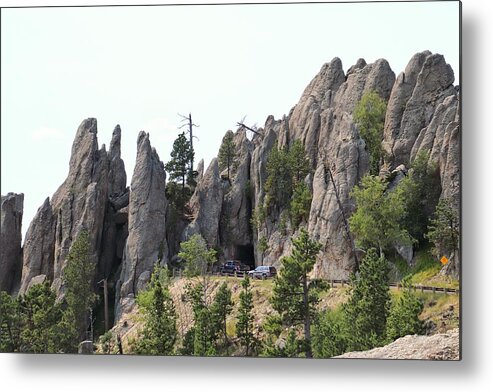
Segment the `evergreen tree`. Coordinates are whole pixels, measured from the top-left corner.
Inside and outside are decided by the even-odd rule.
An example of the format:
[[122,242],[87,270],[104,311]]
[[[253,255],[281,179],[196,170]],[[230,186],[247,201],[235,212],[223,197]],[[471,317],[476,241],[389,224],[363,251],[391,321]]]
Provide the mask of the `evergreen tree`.
[[441,191],[440,179],[437,165],[429,162],[429,153],[425,150],[421,150],[417,155],[411,166],[406,177],[398,185],[405,197],[404,205],[405,209],[404,214],[402,219],[403,225],[412,237],[421,244],[424,244],[430,217],[434,211],[438,202]]
[[226,322],[227,316],[231,313],[233,309],[232,294],[226,282],[223,282],[217,291],[213,302],[211,306],[211,310],[213,322],[217,331],[223,334],[224,340],[225,345],[229,344],[227,335]]
[[165,166],[165,170],[169,173],[169,182],[175,182],[181,185],[181,190],[178,194],[175,189],[170,187],[168,190],[168,194],[173,197],[172,201],[183,213],[185,204],[187,203],[191,193],[186,186],[188,178],[190,183],[190,170],[194,170],[190,168],[190,162],[193,161],[194,156],[194,152],[184,133],[181,133],[174,142],[171,154],[171,159]]
[[11,297],[7,292],[1,290],[0,295],[0,352],[19,352],[21,344],[20,334],[21,332],[21,311],[19,299]]
[[73,337],[72,348],[76,349],[79,339],[85,339],[84,333],[88,324],[88,313],[95,302],[97,297],[93,291],[93,277],[95,264],[91,262],[90,255],[90,241],[88,231],[83,229],[79,234],[73,243],[67,258],[67,264],[63,272],[63,281],[65,288],[65,299],[68,309],[63,316],[66,323],[74,323],[74,327],[78,335]]
[[213,319],[212,313],[206,302],[203,285],[200,282],[194,285],[188,284],[186,288],[186,297],[191,304],[194,316],[194,325],[186,334],[181,352],[188,355],[205,356],[210,356],[216,354],[215,342],[217,337],[217,329]]
[[393,300],[389,315],[387,319],[386,330],[386,336],[389,343],[400,337],[413,334],[419,334],[423,333],[423,323],[419,318],[419,316],[423,310],[423,303],[412,291],[411,286],[406,282],[404,282],[403,292],[401,294],[397,299]]
[[381,144],[383,139],[383,133],[386,110],[386,103],[375,91],[371,91],[364,94],[359,102],[356,106],[353,113],[353,118],[358,128],[360,135],[365,142],[368,148],[370,164],[370,174],[374,175],[378,175],[379,171],[380,162],[383,152]]
[[358,276],[352,276],[350,286],[350,299],[343,306],[345,325],[347,329],[346,334],[348,341],[348,351],[360,351],[370,349],[381,344],[385,336],[386,322],[390,304],[390,297],[388,276],[389,270],[388,262],[383,255],[378,255],[376,249],[370,248],[367,253],[361,264]]
[[311,168],[310,163],[306,155],[305,149],[302,142],[299,140],[295,140],[289,148],[288,153],[288,158],[289,168],[291,172],[294,186],[296,186],[303,182],[305,178],[310,172]]
[[249,279],[248,274],[242,281],[242,291],[240,294],[240,302],[237,319],[236,328],[236,333],[241,345],[245,348],[245,355],[248,356],[251,354],[251,349],[257,346],[257,340],[253,332],[253,325],[254,317],[252,313],[253,307],[253,295],[251,291],[250,279]]
[[217,354],[215,343],[217,336],[212,314],[209,308],[205,307],[201,307],[195,314],[194,337],[194,355],[199,356],[213,356]]
[[304,335],[303,344],[305,348],[305,353],[308,358],[312,357],[311,342],[311,325],[316,315],[316,311],[315,307],[318,302],[318,288],[315,281],[309,282],[308,275],[312,270],[316,261],[316,256],[319,252],[321,248],[321,244],[310,239],[307,231],[302,229],[299,236],[293,240],[293,251],[291,255],[281,259],[282,267],[279,274],[274,280],[274,287],[271,302],[274,309],[279,312],[284,323],[290,326],[302,325],[304,330]]
[[292,194],[293,182],[292,172],[290,168],[290,163],[289,154],[287,148],[279,149],[275,147],[270,152],[267,163],[267,179],[265,184],[266,198],[265,202],[267,207],[273,206],[274,202],[279,211],[288,205]]
[[293,228],[297,228],[302,222],[307,220],[309,216],[311,206],[312,196],[310,191],[308,187],[304,182],[301,182],[294,188],[294,192],[290,204],[290,210],[291,220]]
[[149,287],[143,293],[139,293],[137,300],[139,306],[139,310],[143,316],[144,327],[137,342],[135,350],[137,354],[154,355],[173,355],[177,334],[177,317],[172,297],[166,284],[166,280],[160,278],[162,268],[157,267],[153,273]]
[[356,205],[356,210],[350,218],[349,223],[352,231],[356,236],[356,243],[361,247],[365,249],[373,247],[377,248],[380,253],[397,243],[404,244],[408,244],[412,243],[412,239],[403,226],[402,220],[405,210],[405,199],[402,188],[398,188],[390,192],[386,192],[386,185],[381,178],[373,176],[366,176],[362,178],[361,187],[355,186],[350,195],[355,199]]
[[230,129],[223,138],[218,155],[220,170],[227,168],[227,178],[231,183],[231,170],[235,167],[236,163],[236,147],[234,141],[234,135]]
[[40,353],[56,353],[60,351],[60,337],[65,331],[61,330],[60,325],[62,318],[62,310],[60,306],[56,301],[56,294],[50,287],[50,283],[46,282],[32,286],[26,294],[21,298],[22,318],[22,323],[21,342],[23,352]]
[[442,255],[449,255],[458,250],[459,246],[460,231],[458,211],[453,205],[451,199],[444,198],[439,201],[433,218],[430,223],[426,237],[433,243],[433,254],[438,257]]
[[342,312],[337,310],[326,310],[319,315],[313,327],[313,341],[312,345],[315,358],[328,358],[339,355],[345,352],[346,345],[344,320]]

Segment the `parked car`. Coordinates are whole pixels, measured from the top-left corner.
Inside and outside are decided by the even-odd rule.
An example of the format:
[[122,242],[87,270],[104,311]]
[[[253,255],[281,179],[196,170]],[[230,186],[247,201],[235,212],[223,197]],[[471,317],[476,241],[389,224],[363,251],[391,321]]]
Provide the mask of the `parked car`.
[[258,266],[253,270],[248,272],[249,276],[252,278],[261,278],[263,279],[276,276],[277,272],[276,268],[272,266]]
[[220,272],[223,273],[230,273],[248,271],[251,269],[248,265],[241,263],[241,261],[235,260],[227,260],[222,266]]

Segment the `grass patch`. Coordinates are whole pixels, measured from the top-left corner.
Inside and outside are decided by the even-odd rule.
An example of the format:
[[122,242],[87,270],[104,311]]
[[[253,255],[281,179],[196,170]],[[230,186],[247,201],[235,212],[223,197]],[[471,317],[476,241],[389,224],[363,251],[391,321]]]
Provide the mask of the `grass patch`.
[[406,277],[409,278],[409,282],[414,285],[420,285],[440,287],[450,288],[459,289],[459,281],[449,276],[439,275],[439,273],[442,267],[441,263],[433,257],[430,251],[430,247],[427,247],[416,252],[416,262]]

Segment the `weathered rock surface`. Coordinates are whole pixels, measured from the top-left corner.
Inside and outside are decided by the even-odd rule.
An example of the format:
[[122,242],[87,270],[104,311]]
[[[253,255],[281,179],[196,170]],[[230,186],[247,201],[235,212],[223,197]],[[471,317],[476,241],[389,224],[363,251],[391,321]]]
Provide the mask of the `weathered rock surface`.
[[53,282],[54,272],[54,265],[53,261],[54,253],[55,231],[55,219],[49,197],[47,198],[37,212],[27,231],[24,246],[22,281],[20,292],[23,293],[29,289],[37,276],[43,276]]
[[123,256],[123,246],[128,235],[128,213],[118,213],[128,206],[129,202],[129,190],[126,186],[127,179],[126,175],[124,162],[121,158],[121,130],[119,124],[114,129],[108,155],[109,161],[108,194],[108,199],[103,226],[101,255],[99,261],[97,279],[100,280],[109,277],[116,266],[120,264]]
[[199,233],[203,236],[209,247],[215,247],[219,245],[219,225],[223,200],[224,189],[220,175],[218,162],[217,158],[213,158],[201,180],[197,185],[196,190],[190,201],[190,207],[194,213],[194,218],[184,232],[183,239],[188,239],[194,234]]
[[20,281],[20,277],[22,266],[22,249],[21,244],[22,238],[21,229],[23,210],[24,194],[9,193],[5,196],[1,196],[0,244],[0,291],[6,291],[10,293],[16,289]]
[[155,149],[151,147],[148,133],[140,132],[138,138],[137,158],[131,183],[128,222],[128,235],[123,256],[121,276],[117,286],[117,305],[116,314],[118,318],[122,311],[121,305],[126,297],[134,297],[149,277],[156,263],[166,263],[168,256],[168,252],[165,229],[166,223],[166,212],[168,204],[165,194],[166,178],[164,167]]
[[[312,81],[303,94],[299,102],[292,110],[288,118],[276,122],[273,118],[267,120],[265,129],[275,134],[267,134],[252,154],[252,179],[255,183],[255,206],[259,205],[264,197],[262,185],[265,181],[265,167],[270,149],[275,145],[275,139],[279,139],[279,147],[290,143],[296,139],[302,140],[313,167],[313,175],[306,180],[312,186],[313,196],[308,224],[308,228],[313,237],[322,243],[324,247],[316,267],[316,274],[335,278],[346,277],[353,268],[355,263],[351,242],[345,232],[343,214],[348,218],[354,207],[349,195],[350,191],[368,169],[368,156],[364,144],[352,119],[352,111],[365,92],[373,90],[380,94],[384,99],[388,99],[395,80],[395,75],[386,60],[381,59],[372,64],[366,64],[361,58],[345,77],[340,59],[336,58],[329,63],[323,66],[321,72]],[[267,263],[277,264],[279,257],[289,252],[291,232],[280,233],[279,226],[280,217],[274,217],[267,222],[265,233],[269,239],[269,246],[264,258]],[[337,190],[329,179],[328,169],[331,169]],[[342,212],[334,192],[338,192],[342,207]],[[259,159],[264,168],[260,171]]]
[[[31,223],[25,238],[21,292],[25,292],[36,276],[45,275],[53,284],[59,295],[63,295],[62,278],[67,256],[74,241],[82,229],[87,229],[90,239],[90,262],[102,266],[100,258],[103,253],[103,233],[110,192],[114,195],[125,189],[126,178],[123,163],[120,158],[120,128],[116,128],[112,139],[110,154],[107,153],[104,144],[99,150],[97,138],[97,121],[93,117],[83,121],[78,129],[73,143],[68,175],[64,183],[60,186],[51,199],[46,199]],[[99,266],[94,275],[99,273]]]
[[384,136],[384,146],[395,164],[403,163],[407,164],[411,157],[411,151],[421,131],[429,125],[437,108],[448,96],[457,94],[453,85],[454,77],[452,69],[445,61],[443,56],[438,54],[430,54],[430,52],[422,52],[414,56],[395,84],[389,104],[389,109],[387,115]]
[[231,179],[231,186],[226,187],[222,208],[220,222],[220,243],[224,250],[226,258],[237,259],[240,258],[236,250],[238,246],[246,246],[252,244],[251,224],[250,226],[252,189],[250,182],[250,169],[252,144],[246,136],[246,131],[241,129],[235,133],[233,140],[236,148],[236,166],[230,175]]
[[367,351],[346,353],[334,358],[338,358],[385,359],[404,359],[439,360],[460,360],[459,329],[457,328],[447,332],[428,336],[410,335],[400,338],[386,346],[377,348]]

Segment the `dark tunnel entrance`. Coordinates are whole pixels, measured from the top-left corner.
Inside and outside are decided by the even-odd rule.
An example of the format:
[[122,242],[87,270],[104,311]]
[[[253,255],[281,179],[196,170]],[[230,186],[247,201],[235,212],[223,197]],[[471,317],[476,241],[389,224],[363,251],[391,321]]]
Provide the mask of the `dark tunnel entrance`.
[[250,270],[255,268],[255,264],[254,249],[253,245],[247,245],[241,246],[241,245],[235,247],[235,259],[239,260],[243,263],[250,266]]

